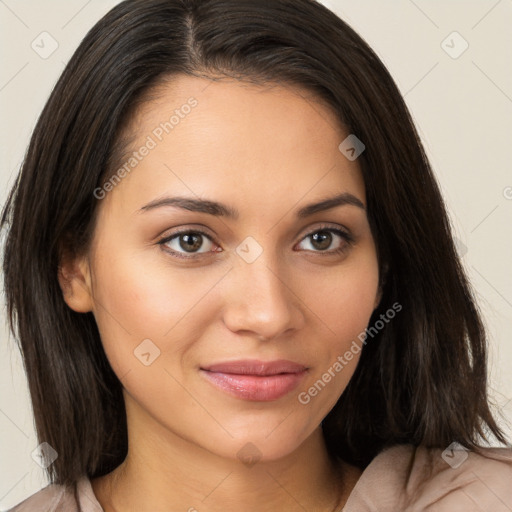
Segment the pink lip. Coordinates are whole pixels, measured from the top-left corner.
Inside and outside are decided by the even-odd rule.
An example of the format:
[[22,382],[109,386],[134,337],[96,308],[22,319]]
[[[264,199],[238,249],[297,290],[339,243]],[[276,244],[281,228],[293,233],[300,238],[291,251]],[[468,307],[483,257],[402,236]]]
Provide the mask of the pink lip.
[[232,395],[246,400],[263,401],[270,401],[275,400],[287,394],[295,388],[306,374],[308,368],[300,364],[285,360],[277,360],[268,362],[256,360],[244,360],[213,364],[200,370],[210,382],[218,388]]

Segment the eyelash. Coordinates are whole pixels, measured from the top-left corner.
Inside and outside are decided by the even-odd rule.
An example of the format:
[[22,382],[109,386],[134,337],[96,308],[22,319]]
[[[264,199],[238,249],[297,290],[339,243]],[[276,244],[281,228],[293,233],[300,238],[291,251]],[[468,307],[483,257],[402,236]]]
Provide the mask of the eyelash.
[[[301,242],[315,234],[321,232],[329,232],[334,233],[342,238],[346,243],[341,246],[340,248],[328,251],[308,251],[328,256],[339,254],[344,254],[354,242],[354,238],[349,233],[338,228],[335,228],[328,225],[322,225],[304,236],[300,242]],[[175,232],[168,236],[158,242],[158,245],[163,246],[178,237],[185,234],[199,234],[209,239],[211,242],[215,244],[215,242],[210,235],[200,228],[196,228],[192,229],[186,229]],[[165,248],[164,250],[174,257],[187,260],[197,259],[209,253],[191,253],[191,256],[185,256],[181,253],[172,249]],[[208,251],[211,253],[215,251]]]

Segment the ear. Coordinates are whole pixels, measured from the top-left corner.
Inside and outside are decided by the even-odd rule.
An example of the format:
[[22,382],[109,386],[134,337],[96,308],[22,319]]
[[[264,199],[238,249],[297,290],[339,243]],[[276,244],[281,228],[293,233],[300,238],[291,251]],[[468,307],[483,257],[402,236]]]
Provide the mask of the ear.
[[382,298],[383,292],[384,287],[387,280],[388,272],[389,268],[388,264],[384,264],[382,271],[382,272],[379,277],[379,281],[378,292],[375,300],[374,307],[374,311],[378,307]]
[[86,256],[75,256],[68,252],[61,253],[60,263],[58,269],[58,281],[63,294],[63,298],[67,305],[73,310],[80,313],[84,313],[92,311],[94,302],[92,297],[91,276],[89,262]]

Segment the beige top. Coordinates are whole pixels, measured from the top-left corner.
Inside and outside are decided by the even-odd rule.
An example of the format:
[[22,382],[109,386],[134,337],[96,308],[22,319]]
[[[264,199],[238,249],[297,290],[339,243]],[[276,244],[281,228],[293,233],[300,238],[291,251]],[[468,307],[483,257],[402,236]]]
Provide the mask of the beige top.
[[[345,506],[340,512],[512,512],[512,448],[483,448],[477,453],[458,449],[445,451],[402,445],[387,449],[377,455],[363,472],[352,491]],[[89,479],[84,477],[78,483],[76,497],[72,489],[53,484],[32,495],[8,512],[104,512],[95,496]]]

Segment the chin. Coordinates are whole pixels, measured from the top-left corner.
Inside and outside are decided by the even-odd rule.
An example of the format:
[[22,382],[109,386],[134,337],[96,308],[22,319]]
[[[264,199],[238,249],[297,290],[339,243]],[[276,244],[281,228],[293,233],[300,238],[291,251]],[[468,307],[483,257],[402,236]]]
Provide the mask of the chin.
[[[288,419],[284,414],[280,419],[280,423],[275,421],[271,423],[260,419],[261,427],[255,423],[249,424],[242,428],[235,429],[231,428],[226,428],[233,437],[226,443],[226,435],[222,442],[217,439],[212,443],[211,450],[226,458],[237,459],[249,466],[255,462],[269,462],[278,460],[288,456],[300,447],[312,432],[307,431],[305,425],[303,430],[297,429],[297,422],[292,420],[293,413]],[[289,429],[292,424],[293,429]]]

